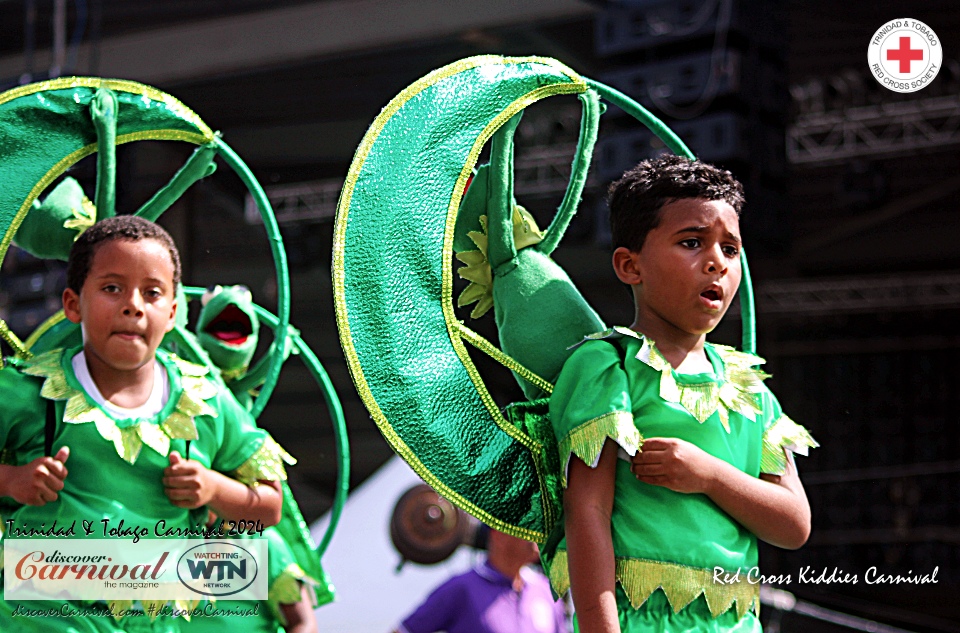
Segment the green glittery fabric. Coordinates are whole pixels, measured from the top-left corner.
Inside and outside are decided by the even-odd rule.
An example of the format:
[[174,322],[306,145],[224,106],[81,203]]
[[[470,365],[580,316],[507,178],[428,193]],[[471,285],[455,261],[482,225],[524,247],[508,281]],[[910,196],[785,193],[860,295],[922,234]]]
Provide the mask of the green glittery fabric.
[[[359,393],[390,444],[430,484],[444,496],[497,529],[533,540],[543,540],[556,517],[542,445],[505,418],[493,401],[468,356],[452,302],[453,246],[458,207],[484,143],[527,105],[553,95],[586,93],[585,81],[573,71],[552,59],[485,56],[466,59],[431,73],[398,95],[374,122],[358,150],[342,193],[335,235],[334,286],[341,341]],[[508,181],[493,175],[489,181],[497,210],[491,213],[491,233],[499,236],[490,256],[499,275],[518,267],[509,262],[534,248],[521,249],[517,256],[512,240],[512,191],[502,191]],[[580,193],[575,185],[564,218],[568,221]],[[570,341],[603,327],[598,318]],[[502,173],[511,169],[508,160],[499,163]],[[548,260],[546,245],[536,256]],[[494,294],[506,276],[494,281]],[[522,273],[513,273],[519,290]],[[516,353],[522,344],[503,350]]]

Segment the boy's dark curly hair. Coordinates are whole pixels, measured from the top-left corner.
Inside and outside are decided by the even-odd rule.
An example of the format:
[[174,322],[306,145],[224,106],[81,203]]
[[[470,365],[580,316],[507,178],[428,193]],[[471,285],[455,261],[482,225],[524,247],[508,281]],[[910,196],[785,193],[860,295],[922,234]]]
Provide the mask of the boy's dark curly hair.
[[722,200],[730,204],[739,216],[744,200],[743,188],[730,172],[712,165],[674,155],[663,155],[643,161],[633,168],[625,172],[621,178],[609,186],[608,199],[613,247],[625,247],[632,251],[640,251],[648,233],[660,224],[660,209],[666,204],[681,199]]
[[181,279],[181,265],[178,250],[172,238],[162,227],[141,217],[132,215],[119,215],[101,220],[82,233],[74,243],[69,254],[67,270],[67,287],[79,294],[88,275],[96,251],[102,243],[117,240],[139,241],[146,239],[153,239],[161,243],[169,252],[174,268],[173,282],[175,286]]

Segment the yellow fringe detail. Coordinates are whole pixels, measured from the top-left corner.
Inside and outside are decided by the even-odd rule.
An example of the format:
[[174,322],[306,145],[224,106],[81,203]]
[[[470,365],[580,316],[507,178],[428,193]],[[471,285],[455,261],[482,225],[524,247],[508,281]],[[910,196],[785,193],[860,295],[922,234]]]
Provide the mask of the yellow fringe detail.
[[575,455],[588,465],[592,466],[596,464],[603,447],[608,438],[613,440],[628,453],[634,454],[641,449],[643,437],[635,426],[632,412],[615,411],[585,422],[569,431],[559,443],[558,448],[560,456],[562,484],[565,488],[567,484],[566,475],[571,454]]
[[[640,608],[653,592],[661,588],[675,613],[679,612],[703,593],[711,615],[715,618],[735,607],[739,619],[751,610],[759,613],[759,583],[749,583],[745,578],[729,584],[714,582],[712,570],[652,560],[617,557],[615,563],[615,575],[634,609]],[[567,551],[558,550],[550,568],[550,581],[555,591],[560,595],[564,594],[570,586]]]
[[551,395],[554,385],[536,374],[502,351],[479,334],[473,331],[461,323],[458,323],[458,331],[461,338],[489,356],[496,361],[545,393]]
[[785,474],[787,458],[783,448],[793,446],[797,447],[797,451],[805,455],[808,448],[815,448],[819,446],[806,429],[785,415],[781,415],[764,433],[760,467],[760,473],[779,475]]
[[263,443],[257,451],[246,460],[234,473],[234,478],[251,487],[258,481],[263,480],[274,481],[288,479],[283,463],[291,465],[297,464],[297,460],[284,450],[271,436],[267,435]]

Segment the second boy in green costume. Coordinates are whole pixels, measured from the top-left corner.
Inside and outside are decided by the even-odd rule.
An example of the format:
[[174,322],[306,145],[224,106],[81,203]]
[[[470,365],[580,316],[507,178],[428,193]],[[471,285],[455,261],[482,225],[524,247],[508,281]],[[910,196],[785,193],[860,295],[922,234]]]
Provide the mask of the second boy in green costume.
[[617,328],[588,338],[566,362],[550,401],[550,413],[566,473],[565,536],[550,564],[550,575],[558,592],[571,586],[580,630],[586,633],[626,631],[758,631],[757,538],[788,549],[802,546],[810,531],[810,510],[790,452],[817,445],[804,429],[787,418],[765,385],[760,358],[704,342],[706,335],[718,325],[737,291],[741,279],[739,213],[743,200],[742,186],[726,171],[671,155],[642,163],[611,187],[611,220],[614,245],[613,265],[620,280],[632,287],[637,312],[630,328]]

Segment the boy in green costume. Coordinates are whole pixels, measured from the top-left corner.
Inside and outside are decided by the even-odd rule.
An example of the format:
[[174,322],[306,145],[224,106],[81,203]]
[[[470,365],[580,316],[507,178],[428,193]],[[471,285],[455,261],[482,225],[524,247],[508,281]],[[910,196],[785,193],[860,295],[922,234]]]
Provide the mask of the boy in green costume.
[[741,280],[739,214],[743,201],[742,187],[729,172],[681,157],[665,156],[639,164],[610,187],[613,265],[619,279],[632,287],[636,310],[634,323],[588,337],[566,361],[550,400],[550,413],[565,475],[565,536],[549,563],[551,580],[559,593],[571,587],[580,629],[586,633],[626,631],[758,631],[759,583],[757,573],[757,537],[784,548],[799,548],[810,531],[810,509],[791,454],[817,445],[804,428],[789,420],[762,381],[768,376],[757,368],[763,359],[704,341],[706,335],[717,326],[732,301]]
[[[210,377],[207,368],[189,363],[158,349],[164,334],[173,328],[176,312],[175,290],[180,279],[179,257],[170,236],[154,223],[134,216],[116,216],[104,220],[82,234],[71,249],[63,301],[66,317],[82,326],[83,347],[51,351],[26,361],[18,361],[0,371],[0,390],[7,404],[0,416],[0,444],[13,464],[0,466],[0,494],[23,504],[8,517],[16,527],[89,520],[151,528],[162,518],[168,528],[193,528],[202,524],[208,506],[227,519],[278,523],[283,499],[278,480],[286,478],[283,463],[294,461],[265,431],[258,429],[244,407]],[[17,604],[3,600],[0,604],[0,630],[57,631],[179,631],[177,618],[129,617],[117,622],[108,617],[16,618]],[[49,448],[44,441],[48,403],[52,403],[54,432]],[[27,608],[58,608],[63,602],[31,602]],[[112,604],[125,610],[130,604]]]

